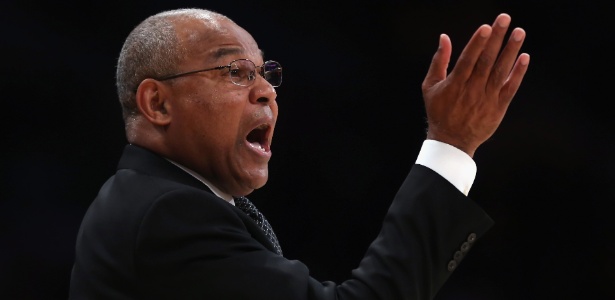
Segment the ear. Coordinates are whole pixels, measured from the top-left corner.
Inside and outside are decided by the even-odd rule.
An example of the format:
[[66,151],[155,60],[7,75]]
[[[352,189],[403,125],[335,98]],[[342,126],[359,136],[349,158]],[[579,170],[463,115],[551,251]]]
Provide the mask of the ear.
[[155,125],[164,126],[168,125],[171,121],[171,116],[168,112],[169,103],[166,96],[168,91],[162,83],[156,80],[148,78],[142,81],[137,90],[136,95],[136,103],[139,110],[144,117],[150,122]]

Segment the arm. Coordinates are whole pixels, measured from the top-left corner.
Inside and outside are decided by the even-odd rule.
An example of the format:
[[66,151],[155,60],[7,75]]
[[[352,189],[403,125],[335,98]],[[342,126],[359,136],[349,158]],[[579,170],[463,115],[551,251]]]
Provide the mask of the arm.
[[232,206],[206,192],[194,189],[178,190],[163,194],[145,215],[136,242],[135,268],[138,280],[138,298],[157,299],[403,299],[431,299],[454,269],[450,264],[472,233],[479,237],[491,226],[491,219],[476,205],[438,174],[423,166],[415,165],[399,190],[385,218],[381,231],[369,248],[359,266],[353,271],[350,279],[338,285],[329,281],[322,282],[311,277],[308,268],[301,262],[284,258],[268,250],[251,236]]

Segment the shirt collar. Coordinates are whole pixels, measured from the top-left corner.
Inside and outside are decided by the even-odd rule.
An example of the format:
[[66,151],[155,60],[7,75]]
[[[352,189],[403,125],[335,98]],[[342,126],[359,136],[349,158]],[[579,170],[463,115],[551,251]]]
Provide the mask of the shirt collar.
[[220,198],[221,198],[234,205],[235,205],[233,197],[229,194],[223,192],[212,184],[207,180],[203,177],[194,171],[180,164],[169,159],[166,159],[173,164],[186,172],[191,175],[195,178],[200,181],[210,189],[214,194]]

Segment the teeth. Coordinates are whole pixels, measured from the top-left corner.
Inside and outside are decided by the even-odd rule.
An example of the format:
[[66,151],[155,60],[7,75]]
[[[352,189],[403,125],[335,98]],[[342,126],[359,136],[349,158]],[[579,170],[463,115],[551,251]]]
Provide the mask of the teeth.
[[258,149],[262,151],[265,151],[265,149],[261,144],[255,143],[250,143],[251,146]]

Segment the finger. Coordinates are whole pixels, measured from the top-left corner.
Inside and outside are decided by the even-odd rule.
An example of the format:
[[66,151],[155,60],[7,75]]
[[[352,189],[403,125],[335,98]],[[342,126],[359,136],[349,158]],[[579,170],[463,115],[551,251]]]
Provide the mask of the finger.
[[457,77],[464,82],[467,81],[474,71],[475,65],[481,53],[482,53],[492,31],[491,26],[485,24],[479,27],[461,53],[454,68],[448,76]]
[[514,63],[517,59],[518,53],[524,41],[526,34],[522,28],[514,28],[506,45],[496,63],[490,76],[488,84],[486,88],[487,92],[495,91],[501,88],[505,80],[507,80],[509,76]]
[[437,50],[433,57],[428,71],[423,83],[423,89],[427,89],[430,88],[439,82],[445,79],[447,75],[447,71],[450,60],[452,50],[452,46],[449,37],[445,34],[441,34],[439,38],[439,45]]
[[500,101],[502,105],[508,106],[512,99],[516,93],[526,73],[529,66],[530,58],[529,54],[525,53],[521,53],[515,63],[511,72],[503,86],[500,92]]
[[479,57],[472,74],[472,81],[484,87],[485,82],[489,79],[493,67],[498,57],[502,44],[510,23],[511,19],[508,14],[502,13],[495,20],[492,27],[492,32],[488,41]]

